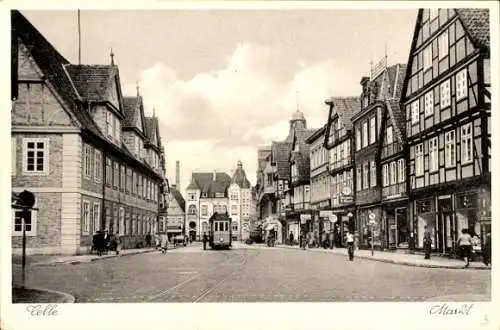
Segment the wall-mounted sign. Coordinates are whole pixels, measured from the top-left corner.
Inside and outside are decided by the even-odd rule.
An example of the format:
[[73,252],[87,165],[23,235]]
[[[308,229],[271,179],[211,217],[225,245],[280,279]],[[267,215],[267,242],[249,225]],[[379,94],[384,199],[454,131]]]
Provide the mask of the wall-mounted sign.
[[308,221],[306,220],[311,220],[311,214],[301,214],[300,217],[301,221],[303,220]]
[[319,216],[322,217],[331,217],[329,216],[334,215],[333,211],[331,211],[323,210],[319,212]]
[[351,196],[342,196],[340,200],[341,203],[343,204],[352,203],[353,201],[353,197]]

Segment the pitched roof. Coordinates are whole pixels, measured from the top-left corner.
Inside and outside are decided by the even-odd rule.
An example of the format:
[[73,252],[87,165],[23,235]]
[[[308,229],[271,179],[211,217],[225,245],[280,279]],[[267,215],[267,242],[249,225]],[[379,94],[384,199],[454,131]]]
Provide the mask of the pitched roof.
[[[145,124],[143,108],[142,97],[140,96],[134,96],[132,97],[123,97],[123,108],[125,119],[123,126],[125,128],[137,128],[140,132],[144,134],[145,130],[144,126]],[[141,117],[142,128],[138,123],[139,122],[138,118]]]
[[344,125],[344,127],[348,130],[352,129],[352,124],[351,120],[352,116],[361,110],[361,102],[359,97],[333,97],[328,100],[328,102],[333,102],[333,107],[331,117],[336,113]]
[[175,187],[171,187],[170,190],[171,195],[172,195],[179,205],[183,212],[185,212],[185,200],[182,195],[180,191]]
[[474,44],[479,47],[490,48],[490,34],[489,13],[489,9],[465,8],[455,9],[460,19],[463,24],[465,29],[471,37]]
[[[69,61],[61,55],[49,41],[17,10],[11,10],[12,48],[18,50],[18,39],[30,49],[30,54],[40,69],[47,80],[54,88],[78,122],[86,129],[97,135],[102,136],[97,126],[88,112],[78,106],[81,99],[73,85],[69,75],[64,67],[69,65]],[[11,87],[17,90],[17,77]],[[17,55],[12,58],[17,60]],[[13,94],[17,94],[15,90]]]
[[251,187],[251,185],[246,176],[246,174],[242,166],[238,166],[231,179],[231,184],[235,183],[236,184],[242,189],[247,189]]
[[386,100],[386,105],[389,117],[394,128],[394,130],[401,143],[404,143],[406,136],[406,127],[405,129],[406,118],[405,114],[402,110],[400,105],[399,100],[394,99],[390,100]]
[[276,163],[278,174],[279,179],[288,179],[290,175],[289,157],[292,146],[291,142],[281,142],[274,141],[272,144],[272,158]]
[[107,100],[109,88],[112,86],[112,82],[117,72],[117,67],[109,65],[78,65],[70,64],[66,66],[66,68],[76,89],[77,89],[79,95],[85,100],[95,102],[103,102]]
[[317,129],[296,129],[294,135],[294,143],[299,143],[299,152],[292,151],[292,155],[291,159],[297,164],[298,172],[300,181],[304,181],[309,179],[310,168],[310,164],[309,145],[306,141],[306,139],[317,131]]
[[161,148],[161,138],[159,134],[159,125],[158,118],[153,116],[154,117],[144,117],[143,126],[144,124],[144,133],[146,137],[148,142],[152,144],[153,142],[153,138],[156,134],[156,142],[155,146]]
[[325,125],[317,130],[307,138],[306,137],[306,142],[310,144],[311,143],[317,139],[323,136],[324,135],[327,124],[325,124]]
[[215,197],[215,193],[223,193],[227,196],[227,189],[229,186],[231,181],[231,177],[227,174],[223,172],[216,172],[214,181],[214,173],[193,173],[191,182],[187,189],[188,190],[199,190],[207,195],[207,197]]

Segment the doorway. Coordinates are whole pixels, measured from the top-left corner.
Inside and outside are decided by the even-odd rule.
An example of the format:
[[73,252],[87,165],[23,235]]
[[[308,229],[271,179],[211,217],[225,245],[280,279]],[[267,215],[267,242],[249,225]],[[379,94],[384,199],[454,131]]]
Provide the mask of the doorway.
[[450,195],[445,197],[439,197],[438,202],[438,211],[437,218],[436,239],[438,252],[445,254],[453,252],[454,242],[454,234],[455,230],[453,220],[453,213],[452,200]]

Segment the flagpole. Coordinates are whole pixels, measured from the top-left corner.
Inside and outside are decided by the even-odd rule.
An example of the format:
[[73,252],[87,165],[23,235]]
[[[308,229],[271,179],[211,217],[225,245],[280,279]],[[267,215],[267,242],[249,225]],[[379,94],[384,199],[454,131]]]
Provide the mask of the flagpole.
[[80,66],[81,62],[81,34],[80,17],[80,11],[78,8],[78,63]]

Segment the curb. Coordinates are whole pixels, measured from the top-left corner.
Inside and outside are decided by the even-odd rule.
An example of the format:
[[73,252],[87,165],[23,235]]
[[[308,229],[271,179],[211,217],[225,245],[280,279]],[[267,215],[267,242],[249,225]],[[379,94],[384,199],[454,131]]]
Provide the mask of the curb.
[[[422,264],[405,261],[401,261],[385,259],[382,259],[356,255],[355,258],[359,258],[359,259],[376,261],[381,262],[394,264],[412,267],[429,268],[455,269],[465,269],[462,265],[444,265]],[[491,268],[481,266],[479,267],[470,267],[466,269],[474,270],[490,270]],[[345,255],[339,253],[333,253],[321,250],[314,250],[308,249],[309,251],[318,252],[322,252],[327,254]],[[301,249],[292,248],[284,246],[278,246],[278,248],[288,249],[293,250],[299,250]]]
[[[75,303],[75,297],[67,293],[59,291],[44,288],[34,287],[25,287],[25,289],[39,291],[46,292],[61,296],[61,297],[63,301],[57,301],[57,303]],[[21,288],[18,286],[16,286],[12,288]]]
[[32,264],[31,266],[48,266],[60,264],[67,264],[76,265],[84,263],[88,263],[105,259],[108,259],[120,257],[124,257],[132,255],[147,253],[151,253],[157,250],[146,250],[144,251],[138,251],[125,254],[117,255],[105,255],[100,257],[96,256],[84,261],[78,260],[59,261],[49,262],[41,262]]

